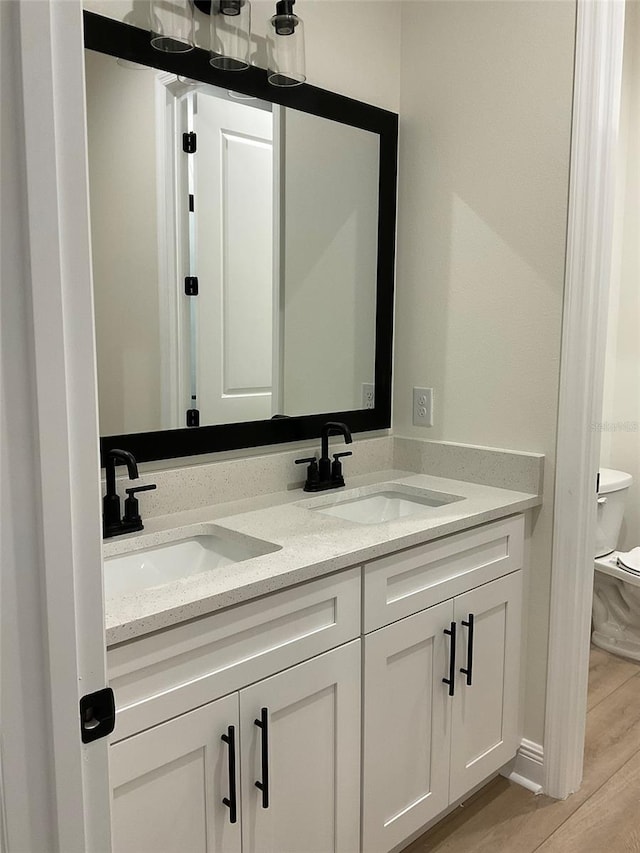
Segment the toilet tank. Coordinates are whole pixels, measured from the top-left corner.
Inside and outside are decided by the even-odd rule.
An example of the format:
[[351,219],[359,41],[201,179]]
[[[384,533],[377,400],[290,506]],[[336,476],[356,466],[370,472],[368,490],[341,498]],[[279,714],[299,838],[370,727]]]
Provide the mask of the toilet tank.
[[624,514],[625,505],[629,487],[632,482],[631,474],[611,469],[601,468],[599,480],[596,531],[596,545],[595,558],[611,553],[616,549]]

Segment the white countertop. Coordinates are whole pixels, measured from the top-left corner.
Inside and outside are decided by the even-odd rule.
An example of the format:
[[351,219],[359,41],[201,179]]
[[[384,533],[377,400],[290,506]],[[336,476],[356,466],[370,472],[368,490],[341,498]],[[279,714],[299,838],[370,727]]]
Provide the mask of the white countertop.
[[[538,495],[419,474],[396,471],[387,471],[351,478],[347,488],[310,495],[298,489],[174,514],[148,520],[142,533],[107,540],[103,545],[105,558],[209,532],[209,525],[238,533],[279,546],[279,551],[191,576],[160,586],[106,600],[106,637],[109,646],[297,584],[471,527],[529,509],[540,504],[542,499]],[[300,504],[315,505],[366,493],[383,483],[399,484],[457,495],[464,499],[396,520],[375,524],[359,524],[310,510]]]

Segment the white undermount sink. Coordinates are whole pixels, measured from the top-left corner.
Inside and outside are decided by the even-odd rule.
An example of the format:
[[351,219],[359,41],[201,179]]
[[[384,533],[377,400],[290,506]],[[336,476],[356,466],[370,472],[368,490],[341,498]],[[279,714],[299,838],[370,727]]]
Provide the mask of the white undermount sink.
[[280,546],[260,540],[221,533],[205,533],[111,557],[105,558],[104,569],[105,596],[109,598],[159,586],[194,575],[280,550]]
[[375,492],[335,501],[328,505],[322,505],[308,508],[324,514],[363,524],[375,524],[391,521],[418,514],[428,515],[430,510],[464,499],[460,496],[427,490],[413,491],[387,488]]

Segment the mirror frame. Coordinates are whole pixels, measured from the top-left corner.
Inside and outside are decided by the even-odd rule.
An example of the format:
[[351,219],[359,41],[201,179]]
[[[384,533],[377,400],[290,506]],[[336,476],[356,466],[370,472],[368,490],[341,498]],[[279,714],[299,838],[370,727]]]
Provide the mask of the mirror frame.
[[111,448],[124,448],[133,453],[138,462],[143,462],[319,438],[322,425],[329,420],[345,421],[353,433],[390,428],[391,422],[392,366],[398,138],[398,114],[306,84],[290,88],[273,87],[267,82],[267,70],[253,66],[242,72],[226,72],[215,69],[209,64],[209,51],[199,48],[183,54],[164,54],[152,48],[148,31],[95,13],[83,11],[85,48],[170,72],[375,133],[380,138],[375,360],[375,408],[287,417],[278,419],[213,425],[100,437],[101,460]]

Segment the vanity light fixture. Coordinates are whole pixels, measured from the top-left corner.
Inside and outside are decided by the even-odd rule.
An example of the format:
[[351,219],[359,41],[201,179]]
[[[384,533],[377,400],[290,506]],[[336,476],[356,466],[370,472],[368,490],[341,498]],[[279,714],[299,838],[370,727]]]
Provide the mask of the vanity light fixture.
[[193,0],[195,6],[202,12],[210,16],[210,64],[215,68],[226,71],[241,71],[247,69],[250,64],[251,30],[251,0]]
[[304,30],[303,21],[292,11],[296,0],[279,0],[276,4],[276,14],[270,19],[271,29],[268,40],[269,46],[269,57],[268,80],[271,85],[282,87],[290,87],[302,84],[306,81]]
[[213,0],[210,21],[210,39],[211,53],[210,64],[215,68],[227,71],[241,71],[247,69],[250,64],[251,30],[251,5],[250,0]]
[[151,44],[156,50],[167,53],[184,53],[194,49],[194,19],[193,6],[191,0],[150,0],[150,18]]
[[[251,0],[150,0],[151,22],[151,45],[159,51],[178,53],[194,49],[194,7],[210,17],[210,63],[214,68],[225,71],[241,71],[250,67],[251,33]],[[269,20],[267,80],[271,85],[279,87],[292,87],[306,82],[304,27],[303,22],[293,11],[296,0],[277,0],[275,15]]]
[[240,15],[243,4],[244,6],[243,0],[220,0],[220,13],[227,16],[236,16]]

